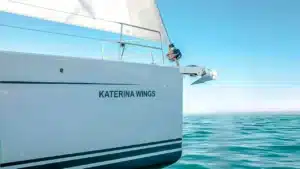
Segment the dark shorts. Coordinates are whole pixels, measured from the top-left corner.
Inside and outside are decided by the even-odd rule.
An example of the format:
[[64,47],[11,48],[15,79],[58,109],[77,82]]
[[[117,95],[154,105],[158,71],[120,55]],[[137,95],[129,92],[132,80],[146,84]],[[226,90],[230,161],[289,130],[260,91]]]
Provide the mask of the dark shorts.
[[174,51],[175,57],[177,60],[181,58],[182,55],[179,49],[175,49]]
[[169,55],[168,53],[169,60],[170,60],[174,61],[175,59],[178,60],[180,59],[182,55],[179,49],[176,49],[171,52],[174,53]]
[[180,54],[178,54],[175,56],[178,61],[180,59],[182,55]]

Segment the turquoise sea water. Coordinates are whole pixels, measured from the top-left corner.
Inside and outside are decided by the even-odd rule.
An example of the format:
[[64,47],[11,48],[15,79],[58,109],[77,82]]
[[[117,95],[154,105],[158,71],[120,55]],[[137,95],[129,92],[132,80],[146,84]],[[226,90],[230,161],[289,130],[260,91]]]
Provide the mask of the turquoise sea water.
[[181,159],[175,164],[167,168],[169,169],[204,169],[208,168],[215,169],[225,169],[229,168],[244,169],[282,168],[291,169],[300,169],[300,115],[270,115],[226,115],[219,116],[215,115],[211,116],[184,116],[183,145],[183,154]]

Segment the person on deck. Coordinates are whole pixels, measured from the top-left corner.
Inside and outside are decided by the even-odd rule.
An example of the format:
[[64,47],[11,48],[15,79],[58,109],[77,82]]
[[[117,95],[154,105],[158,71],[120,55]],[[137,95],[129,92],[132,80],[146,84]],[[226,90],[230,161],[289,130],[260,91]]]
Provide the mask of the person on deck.
[[176,48],[174,44],[170,44],[169,47],[169,51],[167,55],[167,57],[170,59],[168,60],[175,61],[177,66],[179,66],[179,61],[178,61],[181,57],[182,55],[180,50]]

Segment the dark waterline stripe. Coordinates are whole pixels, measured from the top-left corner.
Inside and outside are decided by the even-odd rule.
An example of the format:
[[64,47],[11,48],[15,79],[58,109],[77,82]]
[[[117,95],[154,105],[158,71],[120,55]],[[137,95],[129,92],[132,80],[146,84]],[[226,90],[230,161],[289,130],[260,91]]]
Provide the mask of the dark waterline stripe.
[[48,84],[59,85],[57,84],[64,85],[139,85],[137,84],[121,83],[97,83],[81,82],[49,82],[33,81],[0,81],[0,83],[5,84]]
[[160,141],[147,143],[140,144],[136,145],[132,145],[120,147],[106,149],[90,151],[86,152],[82,152],[69,154],[55,156],[49,157],[40,158],[27,160],[12,162],[0,164],[0,167],[5,167],[17,165],[32,163],[58,159],[64,158],[75,157],[84,155],[88,155],[98,153],[107,152],[111,151],[120,150],[124,149],[141,147],[146,146],[158,144],[171,142],[178,141],[182,141],[181,137],[176,139],[173,139]]
[[57,162],[46,164],[27,167],[20,168],[23,169],[58,169],[72,167],[78,166],[85,165],[102,162],[113,160],[141,155],[158,152],[175,149],[180,148],[181,148],[181,143],[178,143],[174,144],[148,148],[138,150],[134,150],[126,152],[117,153],[92,157],[88,157],[79,159],[71,160],[67,161]]
[[98,166],[94,167],[86,168],[84,169],[131,169],[135,168],[142,169],[140,168],[147,169],[157,169],[165,167],[174,163],[178,160],[179,160],[182,154],[182,152],[178,151],[179,152],[168,153],[160,155],[150,156],[152,157],[146,157],[138,159],[125,161],[123,162],[119,162],[111,164]]

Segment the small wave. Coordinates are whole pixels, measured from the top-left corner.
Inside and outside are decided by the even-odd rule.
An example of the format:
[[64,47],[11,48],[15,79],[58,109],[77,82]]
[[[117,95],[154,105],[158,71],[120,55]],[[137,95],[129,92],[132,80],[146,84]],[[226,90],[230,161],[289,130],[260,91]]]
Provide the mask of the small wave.
[[280,150],[278,151],[285,152],[289,152],[291,153],[300,152],[300,145],[275,145],[271,146],[266,146],[265,148],[269,149],[273,151]]
[[204,117],[191,116],[184,118],[183,141],[183,156],[177,163],[167,168],[170,169],[204,169],[208,168],[212,169],[251,168],[269,169],[273,168],[278,169],[300,169],[300,116],[261,115],[263,116],[256,115],[254,116],[248,115],[246,116],[221,116],[223,117],[211,116]]

